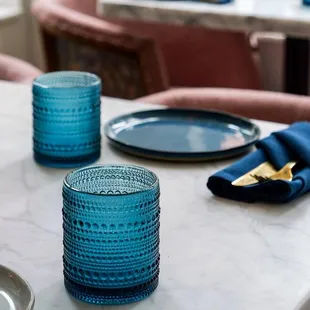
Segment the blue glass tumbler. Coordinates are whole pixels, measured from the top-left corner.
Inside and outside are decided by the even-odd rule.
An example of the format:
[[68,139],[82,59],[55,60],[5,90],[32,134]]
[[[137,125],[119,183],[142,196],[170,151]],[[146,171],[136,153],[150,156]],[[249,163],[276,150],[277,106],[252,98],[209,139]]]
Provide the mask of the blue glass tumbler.
[[307,6],[310,6],[310,0],[303,0],[303,4]]
[[83,301],[95,304],[123,304],[138,301],[150,295],[157,288],[159,273],[159,221],[160,213],[159,198],[160,194],[159,181],[155,174],[148,170],[141,167],[122,165],[105,165],[82,168],[68,174],[64,181],[63,190],[63,232],[64,256],[63,256],[65,287],[71,295]]
[[42,165],[62,168],[84,166],[93,162],[100,157],[101,142],[100,127],[100,110],[101,80],[95,75],[83,72],[66,71],[43,74],[34,80],[33,87],[33,143],[34,159]]

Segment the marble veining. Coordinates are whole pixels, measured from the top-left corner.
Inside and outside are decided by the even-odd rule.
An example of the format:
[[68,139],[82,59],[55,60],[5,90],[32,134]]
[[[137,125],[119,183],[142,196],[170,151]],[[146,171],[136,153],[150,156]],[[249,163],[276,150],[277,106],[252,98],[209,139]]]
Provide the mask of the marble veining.
[[281,32],[291,36],[304,37],[309,37],[310,33],[310,7],[302,6],[302,0],[235,0],[231,3],[222,5],[206,3],[201,3],[186,1],[168,1],[146,0],[98,0],[98,11],[105,16],[166,23],[185,25],[190,25],[211,28],[250,31],[262,31]]
[[[310,222],[309,195],[286,205],[278,206],[259,204],[250,205],[214,198],[204,185],[211,174],[229,164],[231,160],[206,163],[178,164],[150,161],[125,155],[109,147],[103,137],[101,163],[130,163],[144,166],[152,170],[159,176],[161,185],[161,272],[159,288],[151,297],[139,303],[121,307],[104,307],[104,309],[143,310],[167,309],[174,310],[291,310],[310,289]],[[63,177],[69,171],[40,167],[32,159],[31,126],[31,86],[21,86],[0,82],[0,90],[3,102],[0,106],[0,202],[0,261],[21,274],[28,280],[36,294],[36,310],[93,310],[102,308],[83,304],[71,298],[64,289],[62,270],[62,224],[61,211],[62,205],[61,190]],[[157,107],[103,97],[102,118],[103,123],[116,115]],[[263,136],[267,136],[273,131],[283,129],[286,125],[264,122],[256,122],[261,127]]]

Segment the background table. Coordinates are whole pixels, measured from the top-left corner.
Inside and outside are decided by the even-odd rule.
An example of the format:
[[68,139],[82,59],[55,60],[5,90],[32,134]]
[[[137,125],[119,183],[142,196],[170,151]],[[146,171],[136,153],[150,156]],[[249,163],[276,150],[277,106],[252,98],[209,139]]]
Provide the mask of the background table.
[[[142,165],[152,170],[159,176],[161,185],[161,274],[159,288],[151,297],[142,302],[122,307],[104,307],[105,310],[159,310],[228,310],[292,310],[303,294],[310,290],[310,222],[309,195],[290,204],[278,206],[258,204],[249,205],[213,197],[205,186],[208,176],[231,162],[225,161],[208,163],[176,164],[144,160],[125,155],[109,147],[104,137],[100,163],[129,163]],[[26,277],[33,287],[36,295],[36,310],[96,310],[103,308],[86,305],[71,298],[64,289],[62,271],[62,201],[61,194],[62,180],[68,171],[41,167],[32,160],[32,142],[31,89],[27,86],[20,86],[1,82],[0,129],[0,263],[11,267]],[[154,107],[116,99],[103,98],[102,118],[103,122],[119,114]],[[282,129],[285,125],[263,122],[257,122],[261,127],[263,136],[269,135],[271,131]]]
[[287,92],[299,94],[308,94],[309,82],[309,43],[308,38],[310,35],[310,8],[302,5],[302,0],[235,0],[231,3],[222,5],[204,3],[176,1],[132,0],[98,0],[98,9],[100,13],[107,17],[128,18],[132,19],[183,25],[190,25],[209,28],[244,31],[250,32],[259,31],[281,32],[288,35],[286,43],[286,63],[285,86]]

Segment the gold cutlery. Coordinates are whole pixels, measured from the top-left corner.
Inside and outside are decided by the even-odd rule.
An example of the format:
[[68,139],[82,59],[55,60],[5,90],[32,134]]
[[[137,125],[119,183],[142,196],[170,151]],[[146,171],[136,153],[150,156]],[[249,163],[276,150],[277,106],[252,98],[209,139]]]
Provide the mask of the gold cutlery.
[[232,182],[232,185],[237,186],[245,186],[260,183],[265,181],[274,180],[281,180],[292,181],[293,177],[292,169],[297,163],[297,161],[288,162],[284,167],[282,167],[278,172],[275,168],[271,163],[265,162],[260,165]]

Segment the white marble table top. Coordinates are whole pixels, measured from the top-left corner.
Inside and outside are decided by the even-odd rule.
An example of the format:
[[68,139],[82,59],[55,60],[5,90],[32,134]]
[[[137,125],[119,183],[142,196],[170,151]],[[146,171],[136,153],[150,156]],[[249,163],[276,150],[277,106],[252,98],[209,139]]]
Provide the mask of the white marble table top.
[[302,0],[235,0],[231,3],[222,5],[216,4],[191,2],[175,1],[137,0],[98,0],[98,11],[105,16],[111,17],[124,18],[184,25],[194,25],[202,27],[233,30],[252,31],[263,31],[282,32],[291,36],[310,37],[310,7],[302,6]]
[[[64,289],[62,271],[62,201],[61,194],[62,180],[68,171],[41,167],[34,163],[32,156],[32,128],[31,87],[0,82],[1,101],[0,110],[0,262],[22,274],[32,284],[36,297],[36,310],[93,310],[97,309],[150,310],[263,310],[291,310],[310,289],[310,220],[309,195],[287,205],[277,206],[258,204],[249,205],[213,197],[205,186],[208,176],[227,165],[230,161],[206,163],[177,164],[149,161],[125,155],[112,149],[103,138],[101,163],[131,163],[144,166],[152,170],[159,176],[162,190],[161,203],[161,271],[160,284],[156,292],[148,299],[139,303],[121,307],[95,307],[83,304],[71,298]],[[122,113],[154,107],[116,99],[103,98],[102,122]],[[256,122],[261,126],[263,137],[286,126],[274,123]]]

